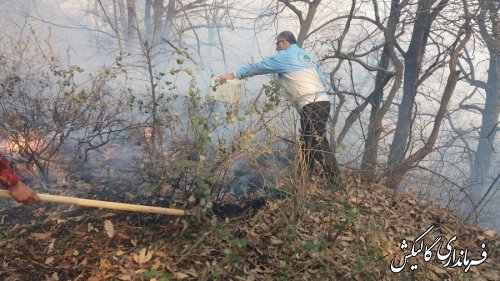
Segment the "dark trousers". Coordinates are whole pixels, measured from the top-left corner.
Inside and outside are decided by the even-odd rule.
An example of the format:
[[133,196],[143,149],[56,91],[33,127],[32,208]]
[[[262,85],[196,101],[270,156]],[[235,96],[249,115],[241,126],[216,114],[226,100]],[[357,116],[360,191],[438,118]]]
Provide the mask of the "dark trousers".
[[334,153],[331,151],[329,143],[326,137],[326,126],[330,112],[330,102],[326,101],[318,101],[306,105],[300,110],[301,122],[301,150],[304,155],[306,165],[310,173],[313,171],[314,165],[314,161],[317,160],[322,166],[326,175],[330,181],[338,181],[338,177],[340,173]]

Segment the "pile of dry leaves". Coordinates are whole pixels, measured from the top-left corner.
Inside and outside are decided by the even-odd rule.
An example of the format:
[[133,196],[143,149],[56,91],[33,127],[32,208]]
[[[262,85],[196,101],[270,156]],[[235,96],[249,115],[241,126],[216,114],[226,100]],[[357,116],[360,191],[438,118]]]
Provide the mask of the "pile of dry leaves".
[[18,206],[6,209],[6,201],[2,200],[0,243],[0,280],[285,280],[500,280],[499,240],[493,231],[484,231],[464,223],[453,214],[433,205],[420,205],[410,196],[396,194],[379,184],[362,182],[357,176],[346,174],[348,185],[346,190],[336,192],[320,190],[314,188],[298,191],[294,195],[277,200],[270,200],[256,213],[231,219],[190,217],[172,217],[149,214],[114,212],[107,210],[83,209],[45,203],[35,207]]

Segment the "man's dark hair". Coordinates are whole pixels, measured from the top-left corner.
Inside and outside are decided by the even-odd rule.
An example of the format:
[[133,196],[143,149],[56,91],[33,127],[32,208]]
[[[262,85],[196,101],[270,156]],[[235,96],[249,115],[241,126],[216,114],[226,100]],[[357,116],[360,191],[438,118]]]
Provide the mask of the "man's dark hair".
[[296,39],[294,35],[291,31],[284,31],[278,34],[280,35],[277,36],[277,40],[284,40],[288,41],[291,44],[295,44],[297,43]]

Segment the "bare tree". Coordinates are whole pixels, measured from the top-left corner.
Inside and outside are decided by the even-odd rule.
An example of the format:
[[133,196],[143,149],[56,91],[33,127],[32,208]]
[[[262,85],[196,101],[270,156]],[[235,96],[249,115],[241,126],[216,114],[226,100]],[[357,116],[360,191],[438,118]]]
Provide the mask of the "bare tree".
[[156,44],[161,41],[160,40],[160,39],[163,35],[163,25],[164,5],[163,0],[154,0],[153,3],[153,20],[154,32],[153,30],[154,37],[153,41],[155,45]]
[[129,42],[135,37],[138,30],[137,21],[137,17],[136,0],[127,0],[127,6],[128,16],[127,25],[128,23],[127,32],[127,39]]
[[115,0],[116,3],[115,6],[117,5],[118,6],[119,14],[118,16],[114,16],[119,18],[119,22],[121,23],[121,36],[124,38],[126,38],[127,25],[127,7],[124,1],[125,0]]
[[[388,164],[390,170],[395,170],[401,163],[405,157],[411,132],[412,114],[413,109],[421,70],[428,39],[429,39],[432,24],[436,18],[447,4],[449,0],[441,0],[435,8],[431,8],[436,0],[418,0],[417,14],[415,21],[411,40],[408,49],[404,54],[404,59],[405,63],[404,74],[403,94],[398,113],[398,118],[393,140],[390,149]],[[397,184],[392,186],[397,189]]]
[[146,0],[145,3],[144,13],[145,13],[144,19],[145,27],[145,36],[148,41],[151,41],[151,37],[153,32],[151,16],[152,4],[152,0]]
[[[292,11],[297,17],[299,21],[300,27],[297,38],[297,45],[301,47],[309,33],[311,27],[316,14],[317,9],[321,2],[321,0],[314,0],[310,1],[302,0],[297,1],[285,0],[277,0],[282,3]],[[301,2],[306,3],[307,7],[307,11],[305,18],[303,11],[298,8],[293,2]]]
[[[382,120],[388,108],[384,111],[380,111],[383,98],[384,89],[392,77],[391,73],[378,71],[375,80],[375,89],[368,99],[371,106],[371,111],[367,137],[365,141],[365,147],[362,161],[361,168],[369,178],[374,178],[376,170],[380,138],[383,129],[382,124]],[[402,8],[407,5],[408,0],[401,3],[399,0],[391,1],[390,13],[385,33],[385,41],[388,45],[385,45],[378,65],[380,68],[388,70],[391,58],[391,51],[394,52],[394,43],[396,40],[396,28],[400,20],[400,15]],[[401,76],[403,67],[398,59],[393,55],[393,59],[396,60],[396,75]],[[374,1],[375,11],[377,11],[376,21],[379,21],[377,2]],[[396,91],[401,83],[394,83],[392,92]],[[391,99],[384,102],[392,103]],[[397,80],[401,81],[402,77],[398,77]]]
[[[384,131],[383,122],[388,112],[393,109],[395,96],[402,90],[402,100],[399,106],[398,117],[393,140],[391,145],[387,169],[382,172],[383,177],[388,178],[392,188],[396,189],[407,171],[430,153],[438,140],[439,129],[447,106],[459,77],[455,70],[455,63],[451,56],[457,56],[462,46],[467,43],[469,36],[467,31],[470,19],[449,21],[449,25],[458,26],[459,32],[453,36],[456,40],[440,43],[436,40],[442,37],[431,29],[437,18],[440,18],[437,25],[446,24],[444,17],[440,17],[443,10],[448,5],[449,1],[422,0],[417,2],[416,17],[410,17],[413,5],[408,5],[408,1],[390,1],[390,11],[385,23],[381,20],[377,2],[373,1],[375,17],[372,18],[357,14],[358,5],[355,0],[351,1],[351,7],[349,13],[325,19],[303,18],[298,3],[307,9],[309,15],[314,15],[315,7],[311,7],[315,2],[308,4],[303,1],[280,1],[298,17],[300,26],[299,34],[305,32],[308,39],[312,33],[322,33],[325,39],[321,46],[328,46],[330,41],[337,42],[330,45],[332,54],[322,57],[325,63],[331,59],[339,59],[330,74],[331,87],[340,98],[340,106],[345,100],[344,94],[360,100],[357,105],[349,114],[336,142],[341,143],[355,122],[359,122],[363,130],[362,113],[367,106],[372,105],[369,119],[361,168],[366,171],[370,178],[374,178],[378,170],[379,144],[382,137],[391,136],[390,132]],[[423,137],[416,142],[411,139],[412,123],[419,113],[414,107],[419,87],[436,71],[448,63],[453,71],[447,81],[439,109],[433,124],[433,129],[428,137]],[[339,88],[340,79],[338,75],[343,62],[349,62],[349,67],[352,71],[351,63],[356,63],[369,72],[375,72],[372,91],[366,96],[355,91],[356,83],[354,73],[350,73],[349,81],[352,92]],[[367,28],[367,36],[374,36],[377,30],[383,33],[383,43],[366,49],[361,48],[362,44],[370,39],[360,37],[354,44],[344,39],[353,39],[350,30],[354,21],[370,23],[375,29]],[[328,26],[337,21],[345,21],[338,37],[327,33]],[[406,44],[405,29],[408,25],[413,28],[407,51],[402,50],[401,45]],[[377,67],[365,62],[371,54],[380,54],[377,58]],[[433,53],[426,57],[426,50],[430,44],[434,45]],[[414,151],[406,158],[410,147],[414,147]],[[400,16],[404,10],[406,17],[401,21]],[[323,21],[320,25],[314,25],[314,21]],[[403,66],[399,52],[404,60]],[[461,7],[467,4],[461,1]],[[334,120],[339,115],[337,111]],[[387,97],[383,92],[388,91]],[[453,34],[448,33],[446,38]]]
[[172,26],[177,13],[176,8],[176,0],[168,0],[168,4],[166,9],[165,28],[164,36],[167,38],[169,38],[172,33]]
[[[396,189],[407,171],[433,151],[436,143],[442,122],[446,115],[448,105],[453,94],[461,72],[457,68],[457,61],[460,54],[469,40],[472,34],[471,22],[472,18],[466,0],[462,0],[463,5],[465,21],[461,27],[455,42],[453,43],[452,51],[450,55],[449,66],[449,74],[445,88],[441,99],[439,108],[434,119],[432,130],[429,136],[424,142],[424,146],[419,149],[407,157],[406,159],[402,158],[394,159],[395,154],[390,154],[388,167],[384,175],[385,179],[391,188]],[[412,59],[411,66],[415,62],[419,65],[419,62]],[[417,54],[422,50],[416,47]],[[390,162],[391,161],[397,161],[397,164]],[[423,43],[417,40],[411,42],[418,42]],[[439,11],[434,9],[433,13]],[[395,142],[393,141],[392,149]]]
[[[47,47],[42,46],[41,40],[34,34],[32,38],[26,37],[14,42],[1,40],[2,53],[7,55],[0,58],[2,67],[0,71],[0,119],[4,120],[0,126],[0,130],[28,166],[35,166],[47,180],[49,176],[50,167],[53,163],[53,158],[65,143],[72,137],[78,136],[78,145],[87,144],[85,153],[107,143],[129,127],[125,117],[127,110],[124,97],[117,92],[111,91],[109,85],[119,69],[108,69],[93,77],[86,83],[79,84],[75,80],[75,75],[85,72],[80,66],[62,67],[57,53],[50,45],[50,36],[45,40]],[[36,48],[28,48],[32,42]],[[20,52],[16,47],[24,46]]]
[[[470,215],[471,211],[478,211],[477,205],[486,192],[483,187],[488,184],[488,177],[490,170],[492,156],[496,154],[495,147],[495,137],[499,129],[500,101],[500,25],[499,15],[500,2],[496,0],[486,0],[481,2],[480,11],[476,19],[479,28],[479,32],[488,50],[489,56],[488,76],[486,84],[476,80],[474,76],[468,76],[468,81],[484,90],[486,94],[484,108],[479,109],[482,117],[481,126],[479,133],[479,138],[475,155],[471,168],[469,183],[471,187],[470,194],[470,200],[466,199],[463,210],[465,215]],[[476,212],[473,217],[477,216]]]

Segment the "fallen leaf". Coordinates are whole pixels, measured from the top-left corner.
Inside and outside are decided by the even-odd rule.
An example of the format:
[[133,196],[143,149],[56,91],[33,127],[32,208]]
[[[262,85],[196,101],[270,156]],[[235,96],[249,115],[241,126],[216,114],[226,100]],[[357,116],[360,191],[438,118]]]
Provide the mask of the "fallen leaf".
[[415,188],[410,188],[407,194],[408,197],[414,200],[415,200],[417,192],[417,189]]
[[54,257],[49,257],[45,260],[45,264],[47,265],[49,265],[54,261]]
[[134,261],[140,264],[146,263],[147,262],[152,258],[153,252],[154,251],[151,251],[147,252],[146,248],[144,248],[138,253],[140,254],[134,254],[133,257]]
[[104,227],[107,234],[109,238],[113,238],[115,234],[115,232],[113,223],[109,220],[105,220],[104,223]]
[[43,240],[48,238],[51,237],[51,233],[49,232],[45,233],[33,233],[29,236],[31,236],[37,240]]
[[124,254],[125,252],[121,250],[119,250],[114,254],[119,257],[120,256]]
[[107,218],[112,217],[116,215],[115,213],[107,213],[103,215],[102,214],[101,218]]
[[182,272],[175,272],[174,275],[175,278],[180,279],[184,279],[189,277],[190,276]]
[[486,272],[488,273],[484,273],[484,277],[488,279],[486,280],[499,280],[500,276],[497,272]]
[[165,251],[157,250],[156,252],[156,256],[161,257],[166,257],[168,256],[166,252]]
[[57,272],[54,272],[53,274],[49,276],[47,275],[45,275],[46,279],[46,281],[59,281],[59,278]]
[[405,201],[411,205],[416,205],[417,204],[416,200],[409,198]]
[[271,245],[276,246],[282,245],[284,242],[284,241],[278,239],[274,239],[274,238],[270,240],[271,244]]
[[91,231],[99,232],[99,230],[94,227],[91,223],[88,223],[87,226],[87,232],[93,232]]
[[99,263],[99,269],[107,270],[112,268],[113,267],[110,261],[106,259],[101,259]]
[[188,272],[191,276],[195,277],[198,277],[199,275],[197,271],[192,267],[188,270],[187,269],[187,274]]
[[48,245],[47,249],[47,253],[49,253],[53,250],[56,239],[52,239],[50,244]]
[[72,217],[71,220],[77,222],[82,221],[80,220],[84,219],[84,216],[75,216],[77,217]]
[[493,238],[496,236],[496,232],[493,230],[487,230],[483,233],[487,236]]

